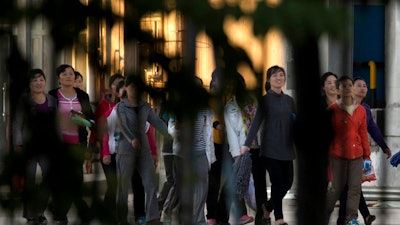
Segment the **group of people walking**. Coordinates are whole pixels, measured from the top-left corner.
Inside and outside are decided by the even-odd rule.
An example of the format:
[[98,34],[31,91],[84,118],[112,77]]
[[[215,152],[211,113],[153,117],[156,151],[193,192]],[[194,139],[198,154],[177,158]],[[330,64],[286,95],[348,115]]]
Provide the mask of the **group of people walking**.
[[[136,221],[141,224],[181,224],[184,219],[180,215],[183,210],[180,195],[184,181],[183,170],[185,161],[191,160],[193,175],[191,184],[193,192],[192,220],[193,224],[221,225],[254,223],[258,225],[272,225],[271,217],[273,213],[275,225],[288,225],[284,218],[283,199],[292,186],[294,175],[294,161],[296,157],[294,138],[294,127],[298,116],[294,99],[283,91],[287,79],[285,69],[275,65],[266,71],[265,95],[259,97],[246,89],[245,79],[237,71],[226,68],[216,68],[212,75],[209,94],[211,100],[193,116],[192,131],[193,145],[191,154],[184,153],[182,145],[188,124],[173,110],[160,117],[143,98],[145,84],[139,76],[112,75],[109,80],[110,92],[103,97],[94,111],[86,92],[75,86],[75,80],[79,76],[71,65],[63,64],[55,69],[60,87],[45,92],[46,77],[41,69],[30,70],[28,92],[23,93],[17,106],[13,126],[13,141],[16,153],[24,155],[25,168],[24,208],[23,215],[29,224],[48,224],[44,213],[47,207],[51,206],[55,224],[68,225],[67,215],[72,205],[75,205],[82,224],[88,224],[97,216],[108,224],[129,225],[128,196],[132,187],[134,196],[134,210]],[[363,100],[367,92],[366,82],[362,78],[340,77],[330,71],[321,76],[322,102],[330,121],[329,164],[327,170],[327,193],[326,224],[328,224],[336,202],[340,199],[340,208],[337,224],[357,225],[359,209],[366,225],[371,225],[376,217],[369,213],[361,188],[362,169],[371,164],[368,132],[390,159],[391,152],[373,118],[369,107]],[[100,161],[106,177],[107,186],[101,210],[95,212],[83,198],[83,161],[91,158],[90,146],[96,146],[100,154]],[[157,146],[155,142],[153,128],[163,136],[163,152],[168,180],[159,193],[157,175]],[[256,215],[252,217],[246,204],[250,176],[254,179]],[[42,172],[42,183],[37,187],[35,177],[38,164]],[[195,78],[193,90],[204,89],[201,79]],[[269,199],[267,192],[267,173],[272,187]],[[195,97],[206,96],[194,92]],[[172,213],[178,215],[173,221]]]
[[[22,156],[24,170],[23,175],[25,181],[23,194],[24,216],[29,224],[47,224],[48,221],[44,213],[47,207],[52,213],[54,224],[63,225],[69,224],[67,215],[73,203],[76,208],[81,224],[88,224],[97,217],[109,224],[127,224],[127,215],[129,187],[141,184],[137,188],[135,202],[142,202],[142,206],[138,205],[135,211],[137,218],[144,217],[148,224],[160,224],[157,200],[157,183],[155,169],[157,163],[154,153],[156,149],[153,133],[153,127],[168,137],[167,127],[151,108],[149,104],[141,100],[140,92],[144,85],[134,76],[125,79],[122,75],[114,75],[110,78],[112,89],[116,90],[115,86],[122,83],[121,89],[125,90],[125,98],[120,98],[120,104],[116,104],[115,93],[109,95],[110,99],[101,102],[96,109],[96,116],[90,103],[88,94],[76,86],[77,73],[71,65],[63,64],[56,68],[59,87],[46,92],[46,77],[42,69],[32,69],[29,74],[29,83],[27,92],[22,94],[16,108],[12,126],[13,141],[15,153]],[[107,189],[102,207],[91,207],[84,198],[83,173],[84,160],[89,160],[94,150],[89,147],[97,144],[107,180]],[[118,116],[118,124],[120,135],[117,146],[110,146],[108,141],[103,142],[108,135],[108,125],[106,121],[108,111],[114,109]],[[36,172],[39,164],[42,177],[40,185],[37,185]],[[118,132],[114,132],[110,139],[115,139]],[[133,176],[135,170],[139,175]],[[119,152],[118,157],[113,153]]]
[[[283,92],[286,81],[286,73],[283,67],[273,66],[267,70],[267,81],[265,87],[266,94],[262,98],[247,92],[244,78],[238,72],[220,68],[212,74],[213,79],[210,86],[218,93],[222,90],[222,96],[225,101],[223,113],[219,114],[214,123],[215,132],[224,133],[215,138],[215,147],[217,156],[217,160],[211,168],[207,208],[207,214],[208,224],[229,224],[229,220],[235,224],[246,224],[254,221],[258,225],[265,225],[272,224],[270,215],[274,213],[276,225],[287,225],[284,219],[282,205],[283,199],[287,192],[292,186],[294,174],[293,161],[296,157],[293,136],[293,126],[296,119],[296,110],[294,99]],[[245,202],[246,196],[242,193],[247,190],[251,173],[254,179],[256,206],[256,214],[255,221],[248,211]],[[270,177],[271,189],[271,196],[268,200],[266,188],[266,175],[267,171]],[[218,177],[224,177],[222,184]],[[232,176],[231,171],[238,173]],[[235,218],[228,217],[233,214]],[[220,188],[222,193],[217,193]],[[241,169],[236,170],[237,166]],[[224,152],[228,151],[230,155]]]
[[[83,171],[82,167],[85,157],[88,152],[88,127],[93,126],[93,113],[88,94],[75,86],[75,71],[71,65],[63,64],[55,69],[59,87],[51,90],[47,93],[45,92],[46,82],[46,77],[42,69],[32,69],[29,74],[28,92],[22,93],[20,100],[16,105],[16,113],[13,119],[13,143],[17,154],[21,154],[23,159],[26,164],[24,176],[25,183],[23,195],[24,211],[24,216],[29,224],[47,224],[47,219],[44,214],[45,209],[49,206],[49,199],[52,199],[51,209],[54,217],[55,224],[68,224],[67,214],[73,203],[78,210],[82,224],[86,224],[93,218],[88,205],[83,199]],[[38,164],[42,172],[42,178],[40,186],[36,187],[36,172]]]
[[327,191],[327,215],[326,219],[328,223],[336,202],[340,199],[340,204],[339,215],[337,221],[337,225],[358,225],[358,210],[360,211],[366,225],[371,225],[377,216],[370,214],[361,188],[362,180],[362,171],[371,168],[370,149],[368,137],[368,132],[373,140],[378,144],[389,160],[392,154],[390,149],[385,142],[380,130],[373,119],[369,105],[363,101],[366,96],[368,90],[366,81],[359,77],[353,78],[346,76],[339,77],[335,74],[331,72],[325,72],[321,78],[321,86],[323,91],[322,102],[327,108],[332,120],[332,139],[329,149],[328,181],[329,183]]

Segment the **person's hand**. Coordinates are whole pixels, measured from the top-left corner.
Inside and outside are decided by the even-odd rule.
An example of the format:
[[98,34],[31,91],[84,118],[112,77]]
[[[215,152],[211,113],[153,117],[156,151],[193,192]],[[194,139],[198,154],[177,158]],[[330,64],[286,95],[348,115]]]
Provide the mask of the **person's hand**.
[[135,138],[131,140],[131,144],[134,150],[140,150],[140,143],[138,139],[136,138]]
[[154,168],[157,169],[158,165],[158,159],[157,155],[152,155],[154,163]]
[[371,167],[372,161],[369,159],[365,159],[364,162],[364,170],[368,171],[369,169],[370,171]]
[[390,148],[386,148],[385,151],[386,156],[387,154],[387,159],[388,159],[392,156],[392,152],[391,152]]
[[240,151],[241,154],[243,154],[250,150],[251,149],[247,146],[241,146]]
[[107,155],[103,156],[103,159],[102,160],[105,165],[109,165],[111,162],[111,155]]

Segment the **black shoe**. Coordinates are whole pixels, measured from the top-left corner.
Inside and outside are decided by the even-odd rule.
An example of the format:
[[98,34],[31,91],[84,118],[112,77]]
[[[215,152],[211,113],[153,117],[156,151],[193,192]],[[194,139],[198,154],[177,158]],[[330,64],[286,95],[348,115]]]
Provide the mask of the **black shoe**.
[[376,216],[374,215],[369,215],[363,220],[365,221],[365,225],[371,225],[372,223],[376,218]]

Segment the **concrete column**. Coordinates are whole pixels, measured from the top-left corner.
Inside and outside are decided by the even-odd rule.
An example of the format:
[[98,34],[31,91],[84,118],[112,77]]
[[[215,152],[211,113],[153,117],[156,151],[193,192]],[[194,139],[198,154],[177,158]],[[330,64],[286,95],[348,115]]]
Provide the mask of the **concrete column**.
[[386,51],[385,67],[386,73],[386,113],[385,117],[386,129],[386,135],[389,137],[400,137],[400,78],[400,71],[398,67],[400,63],[400,36],[396,34],[400,29],[400,3],[395,0],[390,0],[388,6],[386,9],[386,47],[385,45]]
[[[400,71],[398,65],[400,65],[400,36],[397,34],[400,29],[400,2],[396,0],[390,0],[386,8],[386,19],[385,17],[386,25],[386,37],[385,44],[386,54],[385,63],[386,79],[385,83],[386,97],[385,122],[385,129],[384,133],[387,138],[388,145],[391,149],[393,154],[399,151],[400,147]],[[386,166],[387,186],[400,186],[400,178],[399,168],[394,168],[386,161],[387,167]]]

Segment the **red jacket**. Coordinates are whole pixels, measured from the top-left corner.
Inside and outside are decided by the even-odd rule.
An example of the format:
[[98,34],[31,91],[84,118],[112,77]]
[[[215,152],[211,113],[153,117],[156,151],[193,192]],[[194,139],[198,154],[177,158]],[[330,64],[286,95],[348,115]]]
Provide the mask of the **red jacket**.
[[370,159],[370,148],[368,136],[366,114],[365,108],[358,104],[356,104],[352,116],[348,112],[341,108],[339,104],[335,102],[327,108],[332,111],[332,124],[334,132],[333,140],[331,142],[329,155],[334,158],[351,159],[355,159],[361,157],[365,159]]
[[155,139],[154,134],[154,129],[152,125],[150,125],[148,131],[146,133],[149,141],[150,147],[151,152],[152,156],[157,156],[157,148]]

